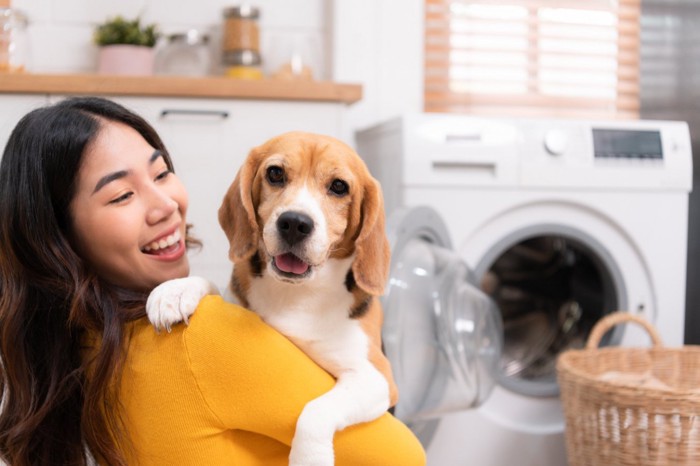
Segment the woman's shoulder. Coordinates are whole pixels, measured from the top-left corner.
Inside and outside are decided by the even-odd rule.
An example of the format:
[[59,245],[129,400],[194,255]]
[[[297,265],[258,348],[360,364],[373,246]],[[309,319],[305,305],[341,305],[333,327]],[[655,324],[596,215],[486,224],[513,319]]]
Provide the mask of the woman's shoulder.
[[290,341],[271,327],[264,323],[257,314],[236,304],[228,302],[219,295],[209,295],[202,298],[183,333],[188,352],[204,355],[222,355],[226,358],[244,353],[246,358],[250,359],[255,354],[269,354],[269,351],[255,351],[256,348],[286,352],[295,352],[299,351]]
[[198,327],[210,328],[209,327],[217,328],[222,324],[227,323],[244,323],[247,325],[260,325],[262,322],[257,314],[238,305],[227,301],[222,296],[216,295],[207,295],[201,299],[194,313],[190,319],[190,323]]
[[223,297],[216,295],[207,295],[201,299],[195,311],[190,318],[184,333],[187,340],[203,338],[209,339],[222,337],[226,341],[230,340],[234,335],[237,339],[258,338],[263,335],[267,335],[272,329],[263,322],[257,314],[236,304],[226,301]]

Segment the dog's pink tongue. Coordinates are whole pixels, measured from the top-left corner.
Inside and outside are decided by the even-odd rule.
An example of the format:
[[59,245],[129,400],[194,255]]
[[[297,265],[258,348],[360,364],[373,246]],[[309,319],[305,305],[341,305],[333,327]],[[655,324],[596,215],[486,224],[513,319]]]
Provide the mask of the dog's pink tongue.
[[275,264],[281,271],[289,273],[297,274],[301,274],[305,273],[309,269],[309,265],[294,255],[290,253],[284,253],[286,254],[279,255],[275,257]]

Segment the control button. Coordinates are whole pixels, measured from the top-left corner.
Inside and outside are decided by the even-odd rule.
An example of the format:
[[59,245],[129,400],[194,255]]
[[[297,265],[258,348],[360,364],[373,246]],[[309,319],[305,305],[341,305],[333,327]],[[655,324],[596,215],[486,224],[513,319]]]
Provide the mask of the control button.
[[568,137],[567,133],[561,130],[551,130],[546,133],[544,140],[544,146],[547,151],[552,155],[558,156],[564,154],[568,145]]

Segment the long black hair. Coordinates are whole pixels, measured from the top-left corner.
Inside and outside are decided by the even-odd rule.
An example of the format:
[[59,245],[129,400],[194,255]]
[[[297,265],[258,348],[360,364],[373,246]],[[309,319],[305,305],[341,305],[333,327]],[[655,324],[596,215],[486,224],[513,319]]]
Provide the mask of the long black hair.
[[133,128],[153,147],[161,151],[169,168],[173,168],[168,153],[156,132],[145,120],[122,106],[101,97],[70,98],[54,105],[34,110],[21,119],[11,134],[0,163],[0,356],[2,367],[0,374],[0,456],[12,466],[37,465],[87,465],[90,454],[103,464],[123,465],[123,435],[115,396],[116,382],[124,356],[125,322],[144,316],[145,293],[118,288],[105,282],[90,269],[72,245],[70,204],[75,194],[77,176],[87,147],[96,137],[105,121],[120,122]]

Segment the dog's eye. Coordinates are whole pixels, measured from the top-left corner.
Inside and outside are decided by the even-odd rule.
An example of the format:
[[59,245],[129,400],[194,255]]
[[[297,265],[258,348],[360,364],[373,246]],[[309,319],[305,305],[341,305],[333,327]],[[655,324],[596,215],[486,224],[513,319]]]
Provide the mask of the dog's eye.
[[336,179],[331,182],[329,189],[333,194],[340,196],[347,194],[349,190],[348,185],[344,180]]
[[275,185],[280,185],[284,184],[285,180],[285,174],[284,170],[280,167],[276,166],[270,166],[267,170],[266,175],[268,180],[270,184]]

